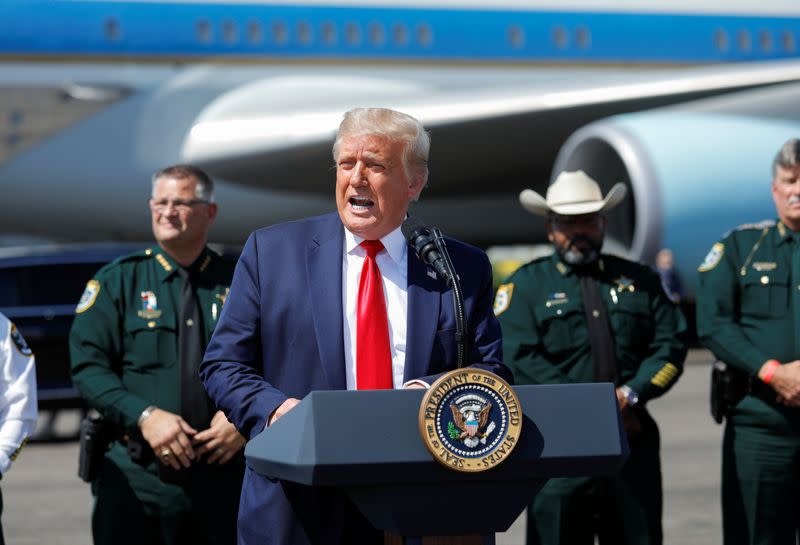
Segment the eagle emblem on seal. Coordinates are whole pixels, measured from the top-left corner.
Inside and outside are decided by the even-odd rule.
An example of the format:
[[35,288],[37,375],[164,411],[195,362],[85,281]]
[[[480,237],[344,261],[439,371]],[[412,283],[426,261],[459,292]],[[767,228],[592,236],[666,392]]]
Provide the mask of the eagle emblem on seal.
[[480,444],[485,444],[487,438],[497,426],[493,422],[489,422],[489,417],[492,407],[492,403],[477,394],[467,394],[457,399],[450,404],[453,420],[448,427],[448,432],[451,438],[463,441],[466,446],[472,448]]

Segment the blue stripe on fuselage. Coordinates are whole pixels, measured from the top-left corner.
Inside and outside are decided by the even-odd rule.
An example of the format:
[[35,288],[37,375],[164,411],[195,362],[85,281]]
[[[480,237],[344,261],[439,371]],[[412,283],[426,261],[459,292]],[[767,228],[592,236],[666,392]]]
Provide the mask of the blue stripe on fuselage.
[[460,9],[303,6],[247,4],[103,2],[36,0],[23,1],[3,0],[0,4],[0,56],[117,56],[191,58],[228,57],[330,59],[394,59],[463,61],[703,63],[797,57],[800,38],[800,17],[754,17],[697,14],[609,13]]

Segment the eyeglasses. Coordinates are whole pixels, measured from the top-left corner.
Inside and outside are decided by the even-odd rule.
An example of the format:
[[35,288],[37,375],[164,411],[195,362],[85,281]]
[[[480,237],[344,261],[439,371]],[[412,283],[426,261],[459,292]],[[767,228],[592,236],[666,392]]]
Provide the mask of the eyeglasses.
[[170,200],[165,199],[157,201],[150,199],[150,206],[153,211],[160,213],[166,210],[170,206],[179,213],[188,212],[192,206],[199,204],[209,204],[208,200],[199,199],[187,200],[178,199]]

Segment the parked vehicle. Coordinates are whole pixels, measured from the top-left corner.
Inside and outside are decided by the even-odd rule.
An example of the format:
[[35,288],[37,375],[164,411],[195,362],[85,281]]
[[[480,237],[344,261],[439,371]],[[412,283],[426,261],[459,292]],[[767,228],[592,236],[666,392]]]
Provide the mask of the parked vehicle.
[[147,246],[143,244],[128,244],[39,245],[19,247],[0,248],[0,311],[15,323],[36,356],[39,409],[46,410],[83,407],[83,403],[70,379],[69,366],[68,336],[77,303],[87,282],[99,268],[118,257]]
[[[70,364],[68,345],[68,336],[76,307],[87,282],[99,268],[120,256],[152,246],[152,243],[107,243],[52,245],[40,245],[0,248],[0,311],[16,324],[36,356],[39,409],[44,410],[55,410],[67,408],[83,408],[84,404],[71,382],[69,370]],[[237,256],[239,251],[217,247],[223,254]]]

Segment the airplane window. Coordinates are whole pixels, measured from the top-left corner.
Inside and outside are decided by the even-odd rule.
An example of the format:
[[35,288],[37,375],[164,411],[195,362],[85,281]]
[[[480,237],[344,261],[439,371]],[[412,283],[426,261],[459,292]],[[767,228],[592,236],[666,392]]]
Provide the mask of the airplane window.
[[330,22],[323,22],[320,29],[321,39],[324,44],[329,45],[335,45],[337,37],[336,34],[336,28],[334,24]]
[[313,39],[311,26],[307,21],[302,21],[297,23],[297,39],[300,44],[305,45],[310,45]]
[[203,19],[196,22],[196,32],[198,40],[203,43],[210,43],[213,37],[211,25],[208,20]]
[[400,23],[397,23],[392,26],[392,37],[393,41],[396,46],[404,46],[408,45],[409,38],[408,35],[408,30],[406,26]]
[[760,47],[763,52],[771,52],[773,48],[773,43],[772,34],[767,31],[761,31],[759,34],[759,39]]
[[121,37],[121,31],[119,23],[116,19],[110,18],[105,21],[104,26],[104,32],[107,40],[112,41],[118,41]]
[[567,31],[564,26],[558,26],[554,27],[552,34],[552,38],[554,43],[557,48],[561,49],[565,49],[568,45],[568,35]]
[[796,44],[794,36],[792,32],[788,31],[784,31],[782,34],[782,39],[781,39],[784,51],[789,52],[794,52],[796,48]]
[[371,45],[376,46],[380,46],[384,45],[385,41],[385,34],[383,26],[380,23],[375,22],[368,24],[368,34]]
[[237,28],[235,22],[229,20],[225,20],[222,24],[222,33],[223,41],[229,44],[237,43],[238,39],[238,35]]
[[418,44],[424,47],[432,46],[433,40],[433,31],[430,25],[425,23],[417,24],[416,31],[416,37]]
[[714,43],[717,50],[723,52],[728,50],[729,46],[729,41],[728,36],[726,31],[722,29],[715,30],[714,39]]
[[361,39],[360,30],[357,24],[352,22],[345,25],[345,39],[348,45],[355,46],[359,44]]
[[271,31],[274,43],[281,45],[288,43],[288,32],[286,23],[281,21],[277,21],[272,23],[271,27]]
[[584,49],[590,47],[591,43],[591,36],[588,28],[584,26],[579,26],[575,31],[575,42],[579,48]]
[[247,25],[247,38],[249,43],[254,44],[260,44],[264,41],[263,30],[261,24],[257,21],[250,21]]
[[744,52],[749,52],[751,49],[751,38],[750,33],[746,30],[740,30],[737,34],[737,42],[740,50]]
[[507,33],[507,37],[509,42],[511,46],[518,49],[524,47],[525,43],[525,36],[524,31],[521,26],[515,25],[511,25],[508,29]]

